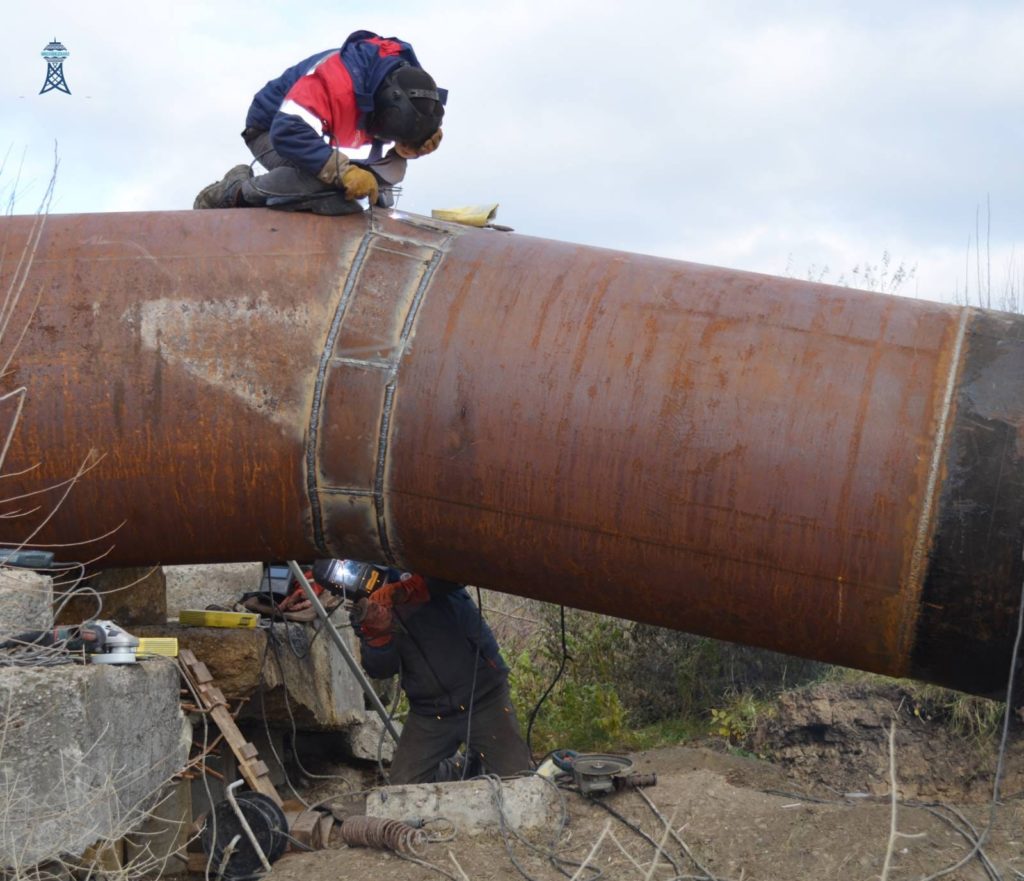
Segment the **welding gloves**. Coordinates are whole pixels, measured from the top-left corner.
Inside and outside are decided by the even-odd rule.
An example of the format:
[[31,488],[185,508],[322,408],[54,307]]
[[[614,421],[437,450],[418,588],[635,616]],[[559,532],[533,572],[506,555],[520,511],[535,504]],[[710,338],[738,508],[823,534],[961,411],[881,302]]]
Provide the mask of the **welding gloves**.
[[377,202],[379,192],[377,179],[373,173],[350,163],[343,153],[334,150],[331,156],[318,173],[317,178],[324,184],[343,190],[347,199],[353,200],[368,196],[371,206]]
[[421,605],[429,601],[430,593],[425,580],[422,576],[404,572],[399,581],[386,584],[374,591],[368,599],[361,599],[355,605],[350,615],[350,619],[359,636],[371,647],[380,648],[390,643],[396,626],[394,606],[398,605],[407,606]]
[[435,151],[439,145],[442,139],[442,130],[439,128],[432,136],[424,141],[419,147],[398,143],[396,143],[394,149],[397,154],[403,158],[408,159],[412,159],[427,155]]

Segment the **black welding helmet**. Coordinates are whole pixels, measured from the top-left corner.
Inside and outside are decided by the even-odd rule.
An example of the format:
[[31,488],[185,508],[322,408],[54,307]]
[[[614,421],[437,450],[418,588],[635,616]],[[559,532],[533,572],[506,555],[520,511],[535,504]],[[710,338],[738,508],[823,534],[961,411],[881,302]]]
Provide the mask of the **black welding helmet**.
[[375,138],[382,141],[392,141],[411,146],[418,146],[435,133],[440,126],[444,112],[445,90],[438,89],[432,77],[420,68],[404,64],[394,70],[385,80],[374,95],[374,109],[368,120],[367,131]]
[[316,560],[313,569],[314,580],[321,586],[334,593],[342,593],[354,595],[367,595],[383,583],[383,576],[386,570],[374,564],[354,560],[332,559]]

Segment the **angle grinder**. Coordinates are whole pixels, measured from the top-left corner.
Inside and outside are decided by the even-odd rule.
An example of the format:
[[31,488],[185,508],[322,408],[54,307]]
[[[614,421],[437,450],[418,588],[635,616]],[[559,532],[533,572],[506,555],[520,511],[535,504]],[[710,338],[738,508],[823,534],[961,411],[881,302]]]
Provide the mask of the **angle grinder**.
[[46,647],[57,646],[72,651],[84,651],[91,663],[113,665],[136,664],[136,655],[140,642],[138,638],[128,633],[111,620],[89,620],[77,626],[62,626],[43,631],[32,631],[19,634],[0,642],[0,650],[30,646]]

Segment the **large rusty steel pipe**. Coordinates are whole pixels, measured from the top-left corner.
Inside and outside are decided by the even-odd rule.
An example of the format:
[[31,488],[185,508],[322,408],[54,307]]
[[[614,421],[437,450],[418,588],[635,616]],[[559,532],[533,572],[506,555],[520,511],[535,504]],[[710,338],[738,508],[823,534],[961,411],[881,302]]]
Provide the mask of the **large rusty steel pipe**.
[[[21,296],[0,315],[6,390],[27,389],[6,457],[0,540],[71,544],[59,556],[86,557],[114,543],[102,565],[348,556],[378,560],[510,592],[878,672],[907,675],[986,695],[1004,688],[1021,595],[1024,504],[1024,318],[451,225],[411,216],[325,218],[260,210],[62,216],[0,220],[3,290]],[[12,423],[14,394],[0,411]],[[83,462],[89,466],[57,504]]]

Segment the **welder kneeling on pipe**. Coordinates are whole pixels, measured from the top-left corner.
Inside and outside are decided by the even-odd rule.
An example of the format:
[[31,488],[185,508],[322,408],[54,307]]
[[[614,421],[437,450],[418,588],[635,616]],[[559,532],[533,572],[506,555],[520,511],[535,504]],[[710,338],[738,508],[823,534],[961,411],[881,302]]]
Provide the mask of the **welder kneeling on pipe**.
[[462,779],[485,773],[510,776],[533,767],[510,697],[507,668],[491,629],[464,586],[452,582],[351,561],[321,560],[314,567],[314,579],[324,587],[344,590],[354,601],[350,617],[360,641],[361,664],[371,678],[386,678],[397,674],[411,706],[391,766],[391,784],[435,782]]
[[[440,127],[447,95],[421,67],[411,45],[395,38],[383,38],[369,31],[355,31],[340,48],[319,53],[289,68],[258,91],[250,105],[242,137],[255,158],[268,172],[254,177],[251,164],[234,166],[222,179],[202,189],[192,207],[199,209],[266,206],[286,210],[303,210],[330,215],[357,213],[362,209],[356,200],[367,198],[370,206],[393,204],[388,192],[405,177],[406,161],[428,155],[439,146],[442,135]],[[351,159],[338,148],[358,148],[368,145],[371,149],[366,159]],[[386,144],[395,144],[386,154]]]

